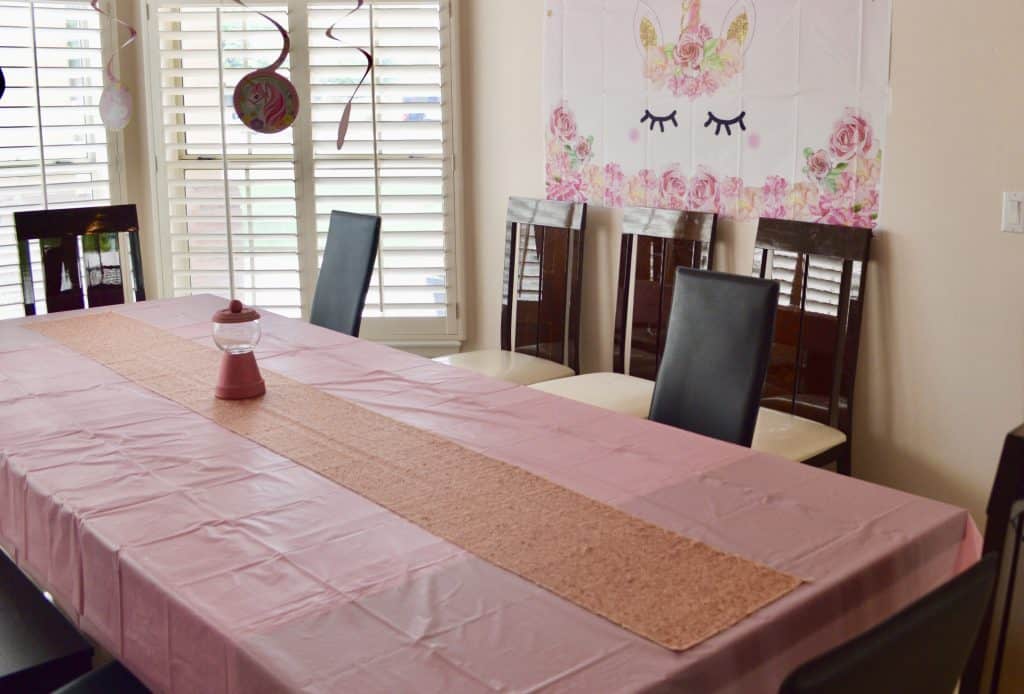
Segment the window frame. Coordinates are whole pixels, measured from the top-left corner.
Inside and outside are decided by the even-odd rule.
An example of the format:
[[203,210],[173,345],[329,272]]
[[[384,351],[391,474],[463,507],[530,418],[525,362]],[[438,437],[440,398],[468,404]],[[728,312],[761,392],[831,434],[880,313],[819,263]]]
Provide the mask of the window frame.
[[[458,349],[466,336],[460,307],[464,305],[463,289],[465,285],[461,251],[463,247],[462,203],[463,185],[458,162],[461,149],[458,24],[460,0],[438,0],[440,7],[442,118],[442,195],[445,232],[446,282],[446,315],[431,318],[364,316],[359,337],[398,347],[439,354]],[[303,108],[293,126],[293,154],[295,177],[295,200],[298,230],[298,256],[302,319],[308,319],[318,273],[313,139],[312,135],[308,3],[303,0],[250,0],[246,4],[255,11],[262,6],[286,6],[288,10],[288,30],[291,38],[290,77],[299,93]],[[164,126],[162,118],[162,81],[158,2],[137,0],[140,17],[144,17],[143,70],[149,118],[148,126],[153,170],[151,195],[157,232],[154,259],[159,271],[154,296],[174,297],[169,207],[169,176],[161,154],[164,147]],[[181,4],[205,6],[232,5],[231,0],[181,0]]]

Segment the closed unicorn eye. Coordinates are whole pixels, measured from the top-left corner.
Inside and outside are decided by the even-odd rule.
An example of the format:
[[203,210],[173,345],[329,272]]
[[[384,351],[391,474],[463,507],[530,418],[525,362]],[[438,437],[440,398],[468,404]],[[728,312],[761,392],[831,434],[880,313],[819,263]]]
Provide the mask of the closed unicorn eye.
[[738,124],[741,130],[745,132],[746,128],[744,121],[746,114],[745,110],[737,116],[730,119],[724,119],[720,118],[713,113],[709,111],[708,118],[704,124],[704,128],[708,128],[713,123],[716,125],[715,132],[716,137],[720,134],[722,128],[724,127],[727,135],[731,137],[732,133],[731,127]]
[[656,116],[646,109],[645,108],[644,114],[640,121],[642,123],[650,121],[649,129],[653,131],[656,125],[660,127],[661,132],[665,132],[665,122],[671,122],[674,127],[678,127],[678,123],[676,119],[677,110],[674,110],[666,116]]

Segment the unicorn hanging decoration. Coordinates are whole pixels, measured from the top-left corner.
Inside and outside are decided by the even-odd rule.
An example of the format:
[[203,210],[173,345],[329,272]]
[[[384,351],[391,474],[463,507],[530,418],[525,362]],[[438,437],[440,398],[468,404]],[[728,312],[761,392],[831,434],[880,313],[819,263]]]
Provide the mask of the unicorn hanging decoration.
[[[282,36],[283,44],[278,58],[269,66],[258,69],[243,76],[236,86],[233,93],[233,105],[236,113],[243,124],[252,130],[260,133],[271,134],[279,132],[291,126],[297,117],[300,109],[299,97],[293,84],[277,71],[287,58],[290,51],[290,39],[286,30],[270,16],[262,12],[256,13],[273,24]],[[234,0],[239,6],[248,7],[240,0]]]
[[728,13],[722,29],[717,36],[701,18],[701,0],[683,0],[680,33],[675,42],[666,42],[658,16],[650,6],[642,0],[638,3],[635,18],[635,37],[645,63],[645,77],[659,89],[668,89],[675,97],[685,97],[691,100],[701,96],[713,94],[739,74],[742,70],[744,55],[753,40],[756,20],[753,3],[749,0],[738,0]]

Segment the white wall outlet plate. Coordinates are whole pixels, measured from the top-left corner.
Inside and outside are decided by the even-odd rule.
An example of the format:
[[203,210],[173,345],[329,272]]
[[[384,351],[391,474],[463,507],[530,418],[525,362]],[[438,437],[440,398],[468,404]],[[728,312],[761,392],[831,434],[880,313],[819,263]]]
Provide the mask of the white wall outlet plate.
[[1024,233],[1024,193],[1016,192],[1018,193],[1003,192],[1002,217],[1002,232]]

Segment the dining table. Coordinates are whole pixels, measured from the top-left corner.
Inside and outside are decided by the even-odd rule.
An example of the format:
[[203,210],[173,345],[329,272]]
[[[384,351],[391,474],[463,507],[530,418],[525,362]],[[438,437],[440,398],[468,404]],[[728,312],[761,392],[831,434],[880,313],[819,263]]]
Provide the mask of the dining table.
[[[670,649],[501,566],[240,432],[158,392],[38,329],[47,323],[107,313],[141,322],[167,336],[213,349],[210,316],[227,302],[209,294],[0,321],[0,546],[81,630],[156,692],[618,692],[771,693],[796,666],[877,624],[973,564],[980,557],[980,535],[967,510],[499,380],[261,310],[262,339],[255,351],[261,369],[544,480],[653,526],[799,579],[798,586],[717,633],[685,648]],[[356,418],[335,423],[340,428],[360,426]],[[486,515],[486,497],[472,507]]]

